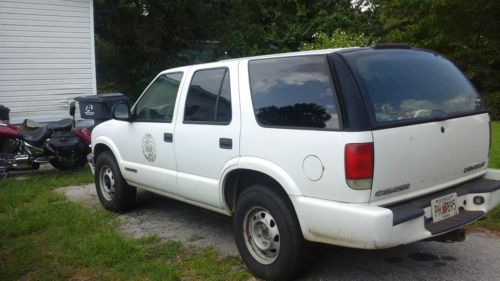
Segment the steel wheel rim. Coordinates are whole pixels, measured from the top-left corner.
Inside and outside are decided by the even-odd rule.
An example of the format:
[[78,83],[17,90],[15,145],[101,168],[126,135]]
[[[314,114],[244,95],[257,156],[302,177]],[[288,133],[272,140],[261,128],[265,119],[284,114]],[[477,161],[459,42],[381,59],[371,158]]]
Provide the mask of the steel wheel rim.
[[271,264],[276,260],[279,255],[281,238],[279,232],[278,226],[269,211],[261,207],[254,207],[248,211],[245,216],[243,226],[243,232],[246,246],[250,253],[256,260],[262,264]]
[[111,168],[107,165],[104,165],[101,169],[99,175],[99,183],[101,192],[105,200],[110,201],[113,199],[115,192],[115,182],[113,172]]

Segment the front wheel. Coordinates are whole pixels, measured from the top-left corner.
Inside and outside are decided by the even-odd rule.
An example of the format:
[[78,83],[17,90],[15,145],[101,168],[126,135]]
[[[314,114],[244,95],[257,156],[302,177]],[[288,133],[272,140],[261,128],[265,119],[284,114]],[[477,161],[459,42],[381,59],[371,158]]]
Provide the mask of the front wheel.
[[306,242],[303,237],[293,207],[287,198],[273,191],[270,187],[255,185],[245,190],[237,199],[234,216],[233,227],[237,246],[241,256],[250,271],[258,277],[268,280],[286,280],[295,276],[302,268],[306,252]]
[[112,153],[108,151],[99,154],[96,162],[95,177],[95,184],[98,197],[104,208],[111,211],[120,213],[132,209],[135,200],[136,192],[136,188],[128,185],[122,176],[117,163]]

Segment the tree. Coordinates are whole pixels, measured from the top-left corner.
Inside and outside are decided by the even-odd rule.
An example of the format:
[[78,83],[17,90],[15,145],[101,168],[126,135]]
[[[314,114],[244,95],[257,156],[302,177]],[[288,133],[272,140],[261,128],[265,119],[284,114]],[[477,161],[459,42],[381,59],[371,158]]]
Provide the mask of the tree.
[[[332,32],[322,30],[313,36],[312,41],[306,40],[301,49],[335,48],[337,47],[364,46],[377,42],[408,43],[414,47],[429,49],[436,51],[448,57],[462,69],[480,92],[491,92],[500,90],[500,57],[496,48],[500,43],[500,1],[492,0],[471,1],[465,0],[360,0],[353,2],[355,6],[351,18],[357,23],[356,19],[365,20],[367,24],[360,23],[364,28],[340,28]],[[355,15],[361,13],[365,16]]]
[[461,68],[481,92],[496,91],[500,90],[500,57],[497,50],[500,40],[500,1],[494,0],[469,1],[464,0],[372,0],[371,2],[375,9],[382,27],[380,36],[384,42],[406,42],[415,47],[428,48],[439,52],[447,56]]
[[363,32],[370,29],[375,22],[372,13],[364,13],[348,0],[320,0],[316,1],[304,0],[257,0],[253,1],[235,0],[210,0],[206,1],[184,0],[163,1],[159,0],[95,0],[95,22],[97,77],[100,91],[121,91],[135,99],[158,72],[164,69],[187,64],[211,61],[225,57],[225,52],[234,57],[292,51],[299,49],[303,43],[314,41],[313,34],[332,33],[339,29]]
[[341,30],[349,32],[354,31],[358,33],[371,32],[377,22],[371,11],[362,12],[358,5],[353,5],[352,0],[340,0],[336,1],[324,0],[315,1],[293,0],[261,0],[251,1],[238,0],[230,2],[225,30],[219,34],[218,39],[221,43],[220,48],[228,51],[233,56],[243,56],[292,51],[296,51],[305,43],[315,41],[314,34],[331,34],[337,30]]
[[[223,17],[220,12],[226,4],[223,0],[202,1],[186,0],[169,1],[149,0],[119,0],[115,1],[95,0],[95,12],[96,57],[98,84],[100,91],[121,91],[134,98],[138,96],[155,75],[162,70],[173,67],[191,63],[195,61],[189,51],[194,51],[201,45],[208,45],[214,40],[218,25]],[[207,60],[212,59],[211,54],[207,53]]]
[[185,0],[162,1],[158,0],[95,0],[95,24],[97,73],[99,89],[109,91],[121,91],[135,98],[159,71],[176,66],[211,61],[225,57],[225,51],[232,57],[236,57],[310,49],[370,45],[377,42],[394,42],[409,43],[413,46],[435,50],[447,56],[459,66],[482,92],[496,91],[500,90],[500,58],[496,49],[500,42],[500,1],[494,0],[471,1],[467,0],[288,0],[209,0],[205,1]]
[[324,49],[331,48],[356,47],[361,47],[368,46],[374,44],[374,39],[364,35],[364,34],[347,33],[347,32],[339,30],[335,30],[332,34],[328,35],[322,32],[316,33],[312,37],[314,41],[310,43],[308,42],[304,43],[301,49],[304,50]]

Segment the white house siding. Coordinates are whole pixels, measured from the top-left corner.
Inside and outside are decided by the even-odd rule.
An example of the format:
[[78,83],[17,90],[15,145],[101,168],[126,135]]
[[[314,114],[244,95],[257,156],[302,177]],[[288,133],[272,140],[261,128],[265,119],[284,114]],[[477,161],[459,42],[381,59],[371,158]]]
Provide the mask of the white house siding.
[[77,96],[95,94],[96,90],[93,21],[93,0],[0,0],[0,103],[11,109],[11,119],[13,123],[20,123],[25,117],[41,122],[68,117],[68,102]]

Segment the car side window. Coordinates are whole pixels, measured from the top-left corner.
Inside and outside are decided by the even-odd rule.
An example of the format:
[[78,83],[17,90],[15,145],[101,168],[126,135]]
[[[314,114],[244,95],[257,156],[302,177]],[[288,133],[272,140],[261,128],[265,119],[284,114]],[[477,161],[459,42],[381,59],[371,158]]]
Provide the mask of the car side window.
[[261,126],[270,127],[280,127],[314,129],[329,129],[334,130],[339,129],[340,125],[336,99],[326,56],[300,56],[282,58],[254,60],[249,62],[249,71],[251,92],[254,110],[258,122]]
[[177,73],[161,74],[148,88],[137,103],[135,107],[136,121],[164,122],[171,123],[172,121],[176,100],[183,73]]
[[196,71],[193,75],[187,96],[186,101],[184,117],[184,123],[220,124],[229,124],[232,116],[231,109],[231,97],[229,77],[229,70],[226,68],[217,68],[213,69],[209,69]]

